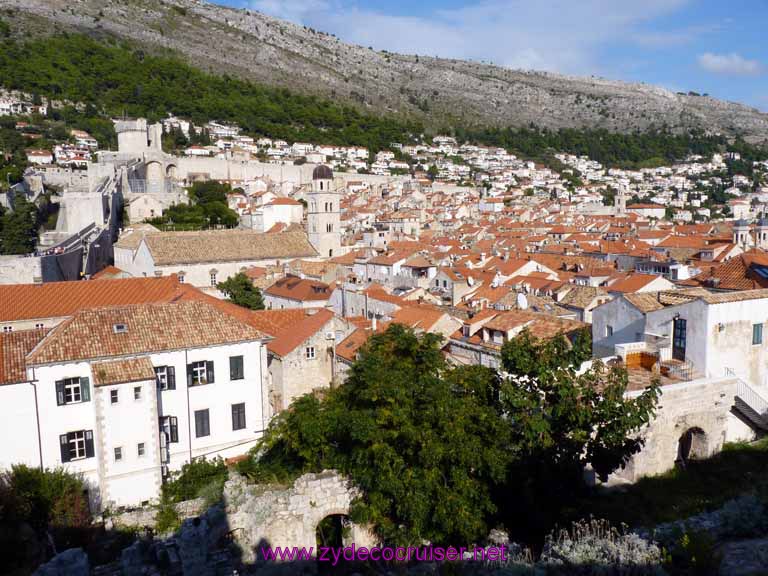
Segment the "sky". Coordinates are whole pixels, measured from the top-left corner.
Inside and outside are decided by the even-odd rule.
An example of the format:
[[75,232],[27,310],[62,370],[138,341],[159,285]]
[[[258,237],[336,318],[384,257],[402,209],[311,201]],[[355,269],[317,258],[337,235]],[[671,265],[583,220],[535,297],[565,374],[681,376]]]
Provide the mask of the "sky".
[[333,34],[348,42],[394,52],[476,60],[512,68],[541,70],[579,76],[593,76],[658,85],[674,91],[692,91],[742,103],[768,111],[768,23],[768,0],[348,0],[213,0],[229,6],[252,9]]

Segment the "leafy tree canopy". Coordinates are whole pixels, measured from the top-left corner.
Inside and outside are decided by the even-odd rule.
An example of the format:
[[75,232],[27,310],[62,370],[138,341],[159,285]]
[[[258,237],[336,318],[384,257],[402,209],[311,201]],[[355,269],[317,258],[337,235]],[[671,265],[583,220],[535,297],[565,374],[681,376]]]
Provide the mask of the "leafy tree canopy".
[[260,289],[254,286],[252,281],[244,272],[240,272],[224,281],[217,284],[217,288],[225,294],[229,301],[240,306],[254,310],[262,310],[265,308],[263,298]]
[[[539,342],[526,333],[503,350],[504,368],[514,374],[504,375],[483,366],[453,367],[447,364],[439,348],[439,336],[418,335],[400,325],[391,325],[386,332],[373,336],[361,351],[344,384],[322,397],[304,396],[276,418],[242,470],[260,481],[287,481],[302,473],[332,468],[349,475],[364,494],[353,504],[352,520],[372,523],[386,541],[401,544],[423,542],[463,544],[479,540],[495,522],[521,526],[544,508],[548,531],[567,503],[562,499],[584,488],[583,467],[590,464],[601,474],[617,468],[640,447],[632,433],[652,416],[656,397],[655,387],[635,400],[624,398],[626,373],[600,365],[579,375],[576,368],[589,351],[582,334],[571,345],[563,339]],[[568,492],[543,494],[542,479],[547,480],[546,487],[566,485]],[[520,536],[529,539],[543,527],[536,527]]]

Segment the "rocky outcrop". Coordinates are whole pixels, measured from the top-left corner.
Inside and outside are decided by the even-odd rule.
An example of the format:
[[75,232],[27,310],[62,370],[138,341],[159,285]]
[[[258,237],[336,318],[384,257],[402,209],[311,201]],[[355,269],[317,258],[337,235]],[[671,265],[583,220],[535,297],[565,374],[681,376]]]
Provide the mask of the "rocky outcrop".
[[514,70],[475,62],[388,53],[342,42],[336,37],[251,11],[223,7],[199,0],[133,0],[106,2],[102,0],[4,0],[3,5],[16,11],[11,17],[16,29],[35,34],[61,30],[78,30],[116,35],[148,47],[174,49],[193,64],[216,73],[235,74],[272,85],[285,86],[352,102],[363,109],[419,117],[443,126],[448,121],[525,126],[530,123],[550,127],[600,127],[620,132],[664,126],[679,129],[697,128],[731,135],[742,134],[753,142],[768,139],[768,115],[748,107],[703,96],[677,94],[658,87],[600,79],[569,77],[553,74]]
[[65,551],[55,556],[47,563],[41,566],[34,572],[34,576],[89,576],[90,572],[90,566],[88,557],[82,548],[74,548]]

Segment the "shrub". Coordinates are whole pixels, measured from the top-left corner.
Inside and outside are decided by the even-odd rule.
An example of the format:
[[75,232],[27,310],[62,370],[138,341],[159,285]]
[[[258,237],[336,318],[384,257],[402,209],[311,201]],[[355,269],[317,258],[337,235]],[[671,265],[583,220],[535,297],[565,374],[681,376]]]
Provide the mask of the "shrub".
[[[163,486],[162,491],[163,499],[167,499],[170,503],[175,503],[196,498],[200,496],[211,495],[209,485],[217,483],[222,487],[228,476],[228,470],[224,462],[221,458],[210,460],[202,458],[185,464],[179,472],[175,473],[172,479]],[[206,494],[201,494],[203,488],[207,490]]]
[[768,516],[765,505],[755,494],[747,494],[726,503],[720,511],[720,537],[735,537],[739,538],[760,536],[765,533],[768,526]]
[[671,574],[685,576],[706,576],[718,573],[721,560],[721,556],[715,548],[715,539],[705,531],[681,531],[679,536],[676,540],[675,544],[667,554],[665,560],[665,565]]
[[80,477],[60,469],[41,469],[18,465],[0,474],[0,551],[4,567],[24,566],[35,560],[29,556],[29,542],[24,540],[32,533],[36,534],[41,549],[47,546],[47,534],[51,535],[58,549],[63,549],[83,545],[89,536],[88,532],[91,520],[87,499],[84,495],[85,487]]
[[662,550],[655,544],[643,539],[639,536],[614,527],[606,520],[591,519],[574,523],[570,530],[563,530],[547,537],[539,563],[545,569],[547,574],[590,575],[628,575],[639,576],[664,574],[662,567]]
[[174,532],[181,526],[181,519],[173,503],[165,498],[161,501],[161,503],[155,518],[155,529],[160,534],[165,534],[170,532]]

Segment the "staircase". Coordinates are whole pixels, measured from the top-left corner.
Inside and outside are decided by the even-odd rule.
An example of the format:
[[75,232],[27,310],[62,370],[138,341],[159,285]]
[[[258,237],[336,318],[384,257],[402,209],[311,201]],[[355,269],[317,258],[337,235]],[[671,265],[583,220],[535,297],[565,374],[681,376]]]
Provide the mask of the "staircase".
[[[763,431],[768,431],[768,401],[750,385],[739,377],[738,379],[734,405],[734,409],[756,427]],[[730,376],[736,376],[730,371],[726,370],[726,374]]]

